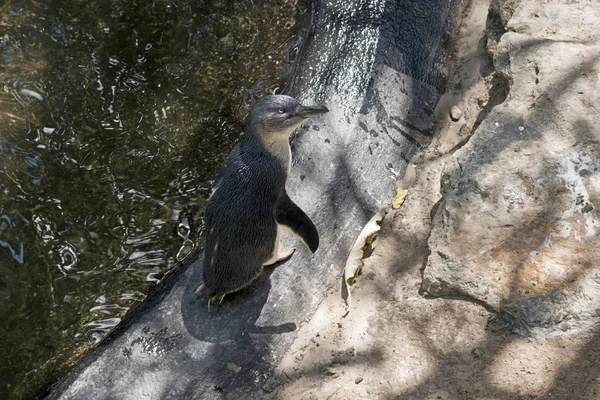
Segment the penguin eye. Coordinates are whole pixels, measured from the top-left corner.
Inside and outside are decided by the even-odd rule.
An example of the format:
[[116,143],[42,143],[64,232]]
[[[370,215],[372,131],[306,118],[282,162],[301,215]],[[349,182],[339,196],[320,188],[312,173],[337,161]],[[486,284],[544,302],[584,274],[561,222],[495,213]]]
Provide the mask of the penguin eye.
[[278,111],[279,114],[284,114],[285,110],[283,108],[279,108]]

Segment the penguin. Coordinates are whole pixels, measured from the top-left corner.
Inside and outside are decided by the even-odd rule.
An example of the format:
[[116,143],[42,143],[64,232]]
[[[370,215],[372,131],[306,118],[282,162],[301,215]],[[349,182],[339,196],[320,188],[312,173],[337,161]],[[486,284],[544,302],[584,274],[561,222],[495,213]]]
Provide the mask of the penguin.
[[248,115],[241,141],[228,156],[226,165],[219,175],[205,209],[204,221],[206,236],[203,266],[203,283],[194,293],[207,295],[209,310],[212,300],[222,302],[225,295],[241,290],[252,283],[262,272],[264,267],[285,261],[293,255],[295,249],[284,249],[280,242],[282,227],[289,229],[303,241],[313,254],[319,247],[319,235],[315,224],[290,198],[286,192],[286,183],[291,167],[291,149],[289,143],[290,135],[303,121],[312,116],[329,112],[323,105],[304,106],[292,97],[285,95],[268,95],[258,100]]

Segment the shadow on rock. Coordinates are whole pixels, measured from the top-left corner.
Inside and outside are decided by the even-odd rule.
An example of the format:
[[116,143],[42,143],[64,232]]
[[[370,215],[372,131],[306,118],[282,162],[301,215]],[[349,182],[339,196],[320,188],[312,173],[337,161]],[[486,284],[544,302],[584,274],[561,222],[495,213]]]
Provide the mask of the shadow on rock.
[[244,388],[254,387],[265,379],[271,367],[272,361],[269,350],[277,335],[294,331],[297,326],[292,322],[271,326],[255,326],[268,299],[271,288],[270,276],[275,268],[283,263],[270,267],[266,267],[261,275],[247,288],[239,292],[226,296],[222,303],[212,303],[209,312],[207,299],[193,293],[201,283],[202,267],[194,268],[188,278],[181,302],[181,310],[184,326],[191,336],[201,341],[209,343],[207,359],[220,360],[220,362],[208,364],[206,369],[197,371],[196,377],[185,386],[184,398],[196,398],[201,392],[205,395],[231,397],[243,394]]
[[244,343],[248,342],[251,334],[264,334],[269,335],[293,332],[296,328],[295,322],[285,323],[273,326],[259,326],[255,325],[268,298],[271,287],[270,276],[276,267],[286,262],[274,266],[266,267],[261,275],[249,286],[241,291],[226,296],[222,303],[212,303],[209,312],[207,299],[193,293],[201,283],[201,268],[195,268],[191,274],[182,297],[181,310],[185,327],[190,334],[197,339],[205,342],[218,343],[233,341]]

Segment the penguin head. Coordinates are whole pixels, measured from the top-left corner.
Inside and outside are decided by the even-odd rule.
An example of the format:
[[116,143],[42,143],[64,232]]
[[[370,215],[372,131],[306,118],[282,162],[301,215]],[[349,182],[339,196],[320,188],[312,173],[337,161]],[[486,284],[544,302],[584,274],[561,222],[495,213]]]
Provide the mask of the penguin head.
[[272,139],[288,139],[290,134],[306,119],[314,115],[322,114],[328,112],[327,108],[321,105],[305,106],[301,105],[296,99],[286,95],[268,95],[258,100],[251,110],[247,118],[246,125],[246,131],[253,133],[261,137]]

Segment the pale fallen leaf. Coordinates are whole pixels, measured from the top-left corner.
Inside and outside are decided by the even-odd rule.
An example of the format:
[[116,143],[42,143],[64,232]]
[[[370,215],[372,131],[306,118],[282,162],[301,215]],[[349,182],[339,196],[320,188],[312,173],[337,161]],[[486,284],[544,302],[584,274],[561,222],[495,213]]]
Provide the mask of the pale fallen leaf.
[[406,198],[408,191],[404,189],[398,189],[395,197],[392,203],[392,208],[394,209],[398,209],[404,202]]
[[349,312],[351,304],[350,286],[355,283],[356,279],[360,272],[364,264],[363,259],[366,253],[370,255],[376,244],[376,239],[381,226],[382,221],[387,212],[387,208],[383,208],[373,216],[365,226],[359,235],[352,248],[345,264],[343,281],[342,286],[342,297],[346,304],[346,310]]

